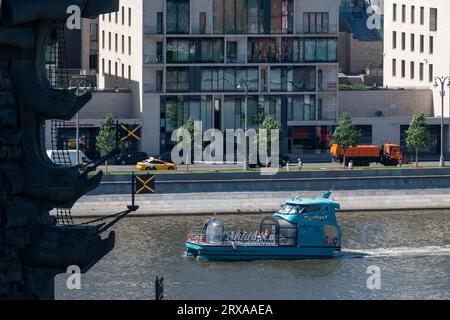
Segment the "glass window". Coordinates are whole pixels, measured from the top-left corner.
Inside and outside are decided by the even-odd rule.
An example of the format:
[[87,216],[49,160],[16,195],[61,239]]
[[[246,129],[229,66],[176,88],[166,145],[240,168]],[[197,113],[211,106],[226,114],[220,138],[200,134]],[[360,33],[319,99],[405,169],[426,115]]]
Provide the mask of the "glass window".
[[316,41],[313,39],[306,39],[305,42],[305,61],[308,62],[315,62],[316,60]]
[[271,90],[274,91],[281,91],[282,89],[282,68],[278,67],[273,67],[275,68],[271,68],[270,72]]
[[424,7],[420,7],[420,24],[423,25],[424,25],[424,15],[425,17],[424,11]]
[[304,119],[304,96],[296,96],[293,98],[292,113],[292,120],[295,121],[303,121]]
[[212,109],[212,97],[202,96],[201,99],[201,112],[202,130],[206,131],[207,130],[212,128],[212,114],[213,116]]
[[327,39],[317,39],[316,42],[316,61],[321,62],[325,62],[327,61],[328,49],[327,43]]
[[224,99],[224,130],[229,129],[235,129],[235,98],[233,97],[226,96]]
[[189,72],[188,68],[167,68],[166,75],[166,90],[169,92],[184,92],[189,91]]
[[321,33],[323,32],[322,27],[322,16],[319,12],[319,14],[314,14],[316,15],[315,19],[316,21],[316,26],[315,28],[317,33]]
[[329,33],[329,13],[327,12],[306,12],[303,16],[303,32],[306,33]]
[[224,59],[224,40],[222,39],[214,39],[213,50],[213,57],[211,60],[211,62],[219,63],[223,63]]
[[203,68],[201,71],[201,90],[204,91],[212,91],[213,87],[212,86],[212,70],[209,68]]
[[236,76],[235,69],[233,68],[225,68],[224,71],[224,90],[227,91],[236,91]]
[[178,40],[177,57],[177,61],[175,62],[189,62],[190,52],[189,40]]
[[189,73],[188,69],[180,69],[178,72],[178,91],[189,91]]
[[189,0],[167,0],[166,19],[167,26],[166,27],[167,33],[172,34],[188,34],[190,27],[190,5]]
[[291,0],[283,0],[282,3],[282,33],[286,33],[290,34],[293,33],[293,20],[294,8],[293,1]]
[[187,34],[189,33],[190,21],[189,16],[190,18],[190,5],[189,0],[177,0],[179,1],[178,6],[178,27],[177,32],[180,33]]
[[311,32],[310,25],[310,14],[308,13],[304,13],[303,18],[303,32],[305,33],[309,33]]
[[212,60],[212,44],[211,40],[204,39],[201,43],[201,62],[208,62]]
[[90,26],[90,41],[98,41],[98,24],[94,23],[91,23]]
[[177,40],[168,39],[167,41],[166,48],[166,58],[168,63],[173,63],[177,61]]
[[198,97],[193,97],[190,99],[189,110],[189,116],[193,118],[195,122],[196,121],[200,121],[201,119],[201,107],[200,98]]
[[285,204],[278,212],[278,213],[286,215],[291,214],[296,214],[300,212],[297,210],[298,206],[296,205],[289,204]]
[[223,34],[224,22],[224,0],[213,0],[213,32],[216,34]]
[[260,5],[261,1],[259,0],[248,0],[248,33],[253,34],[257,34],[261,32],[260,25],[259,16],[260,18]]
[[429,64],[429,82],[433,82],[434,76],[433,68],[433,64]]
[[430,31],[437,31],[437,9],[435,8],[430,8]]
[[393,6],[393,20],[394,22],[397,21],[397,4],[394,3]]
[[275,38],[249,38],[248,43],[248,58],[249,62],[258,63],[275,63],[280,62],[281,58],[281,54],[279,45]]
[[327,61],[330,62],[336,62],[337,60],[337,40],[335,39],[328,39],[328,52]]
[[166,76],[166,90],[169,92],[173,92],[177,91],[177,71],[172,69],[167,69]]
[[279,0],[272,0],[271,7],[271,33],[274,34],[280,34],[282,30],[282,8],[281,1]]
[[253,89],[248,90],[250,91],[258,91],[259,83],[259,69],[257,68],[247,68],[247,79],[251,81],[252,81],[258,85]]
[[237,42],[235,41],[228,41],[227,44],[227,63],[236,63],[237,61]]
[[316,89],[316,72],[315,67],[299,67],[294,69],[294,82],[293,91],[315,91]]
[[[236,82],[235,80],[236,86],[243,82],[241,81],[247,80],[247,69],[245,68],[237,68],[236,71]],[[245,91],[244,87],[239,89],[236,89],[240,91]]]
[[240,34],[245,34],[247,31],[247,20],[246,14],[247,16],[247,10],[246,6],[247,0],[236,0],[236,28],[235,33]]
[[[294,55],[293,52],[294,51],[293,47],[294,39],[292,38],[282,38],[281,46],[282,58],[282,62],[292,62],[294,61],[293,56]],[[298,54],[298,50],[296,50],[297,56]]]
[[177,31],[177,5],[176,1],[172,0],[168,0],[167,3],[166,8],[166,15],[167,25],[166,27],[167,33],[176,33]]
[[329,13],[322,13],[322,32],[325,33],[329,33]]
[[236,29],[235,0],[224,0],[225,16],[225,20],[224,33],[229,34],[234,34]]

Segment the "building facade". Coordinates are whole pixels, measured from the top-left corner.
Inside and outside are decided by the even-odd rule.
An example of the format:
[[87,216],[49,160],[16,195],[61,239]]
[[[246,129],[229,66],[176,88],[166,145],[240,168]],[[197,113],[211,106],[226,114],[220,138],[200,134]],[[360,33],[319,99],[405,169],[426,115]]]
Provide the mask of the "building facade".
[[338,48],[338,59],[340,72],[349,75],[358,75],[374,69],[382,69],[383,65],[383,43],[382,16],[379,17],[380,26],[370,25],[370,16],[368,12],[372,12],[370,9],[370,2],[364,0],[352,1],[346,1],[341,4],[340,11],[340,28]]
[[[339,94],[339,110],[341,117],[344,112],[351,114],[353,123],[361,130],[362,135],[362,139],[361,143],[379,145],[387,143],[392,143],[399,144],[408,153],[408,160],[413,161],[415,156],[414,150],[408,150],[406,143],[406,131],[408,130],[412,117],[415,112],[423,112],[427,118],[427,125],[431,140],[431,144],[426,148],[420,151],[425,158],[437,160],[436,155],[440,154],[440,118],[434,117],[433,92],[429,89],[412,89],[408,90],[380,89],[370,90],[341,90]],[[447,154],[449,150],[449,130],[447,124],[444,130],[444,150]]]
[[[415,88],[419,89],[426,88],[433,90],[433,116],[442,117],[440,88],[434,88],[435,77],[450,76],[450,2],[446,0],[431,0],[427,1],[413,0],[385,0],[384,7],[385,18],[384,49],[384,85],[390,88]],[[444,117],[449,117],[449,88],[446,86]]]
[[[257,127],[262,114],[269,115],[281,123],[283,127],[283,151],[295,154],[328,150],[327,139],[338,118],[338,77],[337,48],[339,24],[339,0],[318,0],[313,2],[301,0],[121,0],[119,12],[100,17],[99,50],[100,54],[99,73],[99,88],[126,88],[132,90],[133,117],[142,119],[142,140],[138,148],[152,154],[159,154],[170,150],[173,145],[171,132],[185,123],[190,117],[202,123],[202,130],[213,128],[221,130]],[[247,88],[241,85],[247,79],[252,85]],[[247,99],[247,118],[244,113]]]

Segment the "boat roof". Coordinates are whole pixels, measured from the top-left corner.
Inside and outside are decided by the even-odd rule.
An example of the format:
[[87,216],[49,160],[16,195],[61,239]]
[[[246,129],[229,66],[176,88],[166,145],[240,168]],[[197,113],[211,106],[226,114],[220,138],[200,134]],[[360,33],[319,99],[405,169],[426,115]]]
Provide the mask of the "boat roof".
[[333,200],[329,199],[331,195],[331,193],[327,193],[322,196],[323,197],[311,198],[306,198],[294,197],[292,198],[287,200],[287,203],[291,204],[300,205],[328,205],[332,206],[337,209],[340,209],[340,204]]

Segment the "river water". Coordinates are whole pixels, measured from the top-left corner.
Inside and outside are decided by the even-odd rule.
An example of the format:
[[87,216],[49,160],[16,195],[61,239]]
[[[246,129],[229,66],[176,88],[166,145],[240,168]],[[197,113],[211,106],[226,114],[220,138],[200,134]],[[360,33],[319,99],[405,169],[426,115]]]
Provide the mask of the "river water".
[[[56,299],[154,299],[154,278],[161,273],[165,279],[165,299],[413,299],[450,299],[450,211],[432,211],[428,212],[384,212],[338,213],[343,233],[343,254],[341,258],[321,260],[228,262],[215,262],[199,261],[184,256],[184,242],[187,234],[191,229],[200,227],[206,216],[198,216],[129,218],[122,221],[115,227],[117,238],[116,248],[82,278],[82,290],[63,291],[61,280],[56,285]],[[224,222],[227,230],[243,230],[253,231],[258,229],[262,214],[249,215],[231,215],[219,216]],[[368,289],[368,269],[380,269],[380,289]]]

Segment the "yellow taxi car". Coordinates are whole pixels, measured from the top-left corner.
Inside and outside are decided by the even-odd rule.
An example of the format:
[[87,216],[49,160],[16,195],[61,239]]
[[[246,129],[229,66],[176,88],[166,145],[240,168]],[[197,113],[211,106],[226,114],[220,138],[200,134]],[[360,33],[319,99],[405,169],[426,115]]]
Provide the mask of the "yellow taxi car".
[[146,170],[177,170],[177,168],[175,164],[168,162],[163,161],[159,159],[152,157],[148,159],[137,163],[136,165],[136,169],[145,171]]

